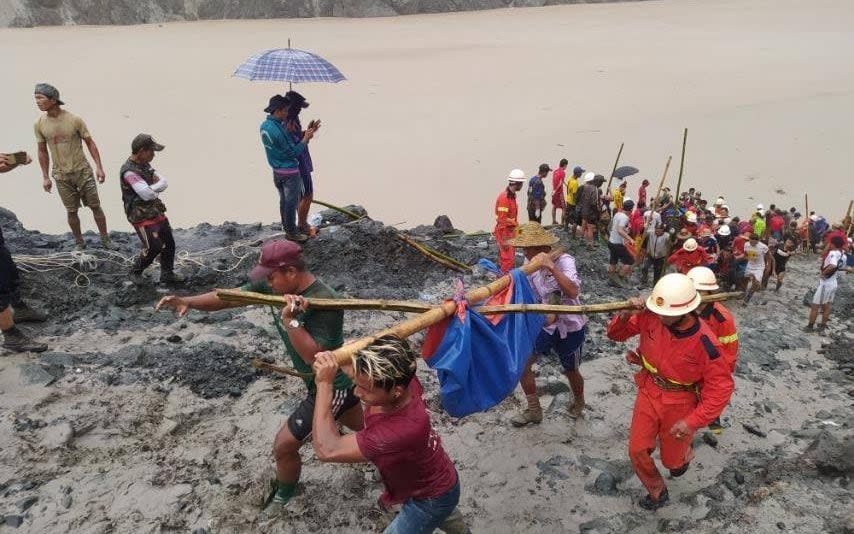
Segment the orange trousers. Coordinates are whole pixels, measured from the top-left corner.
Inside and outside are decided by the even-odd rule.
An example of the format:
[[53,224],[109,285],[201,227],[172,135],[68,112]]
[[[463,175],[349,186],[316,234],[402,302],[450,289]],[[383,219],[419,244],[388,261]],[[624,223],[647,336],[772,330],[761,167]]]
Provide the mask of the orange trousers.
[[515,248],[505,244],[507,240],[513,238],[515,234],[514,228],[496,227],[494,231],[499,253],[499,267],[503,273],[512,270],[515,266]]
[[655,386],[647,386],[638,390],[632,420],[629,439],[629,455],[634,471],[651,496],[657,499],[666,487],[651,455],[656,448],[656,439],[660,444],[660,456],[662,465],[668,469],[676,469],[682,467],[693,458],[692,443],[694,432],[682,439],[676,439],[670,435],[670,429],[675,423],[689,415],[695,408],[696,402],[683,402],[676,404],[663,400],[660,390],[646,390]]

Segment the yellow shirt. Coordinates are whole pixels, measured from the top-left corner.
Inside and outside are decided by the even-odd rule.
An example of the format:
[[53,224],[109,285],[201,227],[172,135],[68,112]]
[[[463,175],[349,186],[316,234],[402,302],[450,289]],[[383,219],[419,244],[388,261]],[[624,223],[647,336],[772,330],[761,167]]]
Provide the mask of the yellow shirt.
[[566,191],[565,200],[567,205],[571,206],[575,206],[575,199],[578,188],[578,180],[573,174],[567,182],[566,187]]
[[612,199],[614,209],[622,209],[623,201],[623,194],[622,190],[618,187],[613,190]]
[[53,176],[77,172],[90,167],[83,151],[83,140],[91,137],[86,125],[81,118],[63,109],[55,118],[45,114],[41,115],[34,125],[34,130],[37,142],[47,144],[52,162],[52,172]]

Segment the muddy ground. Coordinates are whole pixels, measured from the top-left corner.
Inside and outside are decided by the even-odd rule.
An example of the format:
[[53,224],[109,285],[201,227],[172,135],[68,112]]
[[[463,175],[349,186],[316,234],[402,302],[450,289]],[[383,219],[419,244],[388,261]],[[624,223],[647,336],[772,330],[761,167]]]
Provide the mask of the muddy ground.
[[[156,266],[145,284],[131,285],[124,274],[139,244],[129,232],[112,234],[120,249],[114,255],[90,247],[87,258],[71,257],[71,238],[24,230],[10,212],[1,210],[0,221],[9,246],[21,262],[26,299],[51,313],[48,323],[25,329],[51,345],[47,354],[0,355],[0,531],[105,533],[112,532],[379,532],[389,518],[374,508],[381,486],[371,465],[321,465],[306,445],[300,494],[285,509],[261,510],[271,472],[270,446],[275,432],[304,393],[301,382],[253,370],[247,362],[257,356],[284,361],[281,344],[264,308],[243,308],[211,314],[192,312],[184,320],[152,309],[158,298],[173,291],[190,293],[241,285],[257,256],[257,244],[278,232],[274,225],[225,223],[176,231],[180,269],[190,281],[178,290],[158,286]],[[538,365],[546,417],[540,426],[515,430],[508,421],[523,399],[518,392],[490,411],[455,420],[442,412],[434,373],[425,365],[418,374],[425,385],[433,419],[462,477],[463,495],[460,506],[474,532],[585,532],[854,533],[854,506],[849,485],[854,472],[854,350],[851,327],[854,298],[851,280],[842,280],[828,333],[803,335],[806,309],[801,302],[805,291],[816,283],[816,258],[798,257],[790,262],[789,278],[780,293],[762,292],[749,307],[734,304],[742,346],[733,401],[722,419],[728,428],[719,436],[696,436],[696,460],[685,477],[669,481],[671,505],[651,514],[634,504],[645,493],[630,469],[625,450],[634,392],[632,374],[622,356],[627,347],[604,338],[605,315],[592,316],[584,366],[589,406],[584,419],[575,423],[565,415],[570,393],[555,360]],[[456,275],[420,255],[394,236],[398,230],[367,219],[351,222],[325,211],[326,225],[305,250],[312,270],[345,296],[418,299],[434,302],[451,294]],[[605,285],[605,247],[589,250],[562,236],[579,263],[585,303],[625,299],[626,293]],[[467,263],[496,255],[493,240],[487,235],[447,239],[433,227],[418,227],[409,234]],[[351,339],[403,319],[402,313],[352,312],[345,319],[345,336]],[[469,288],[490,278],[485,272],[462,277]],[[48,254],[60,265],[43,272]]]

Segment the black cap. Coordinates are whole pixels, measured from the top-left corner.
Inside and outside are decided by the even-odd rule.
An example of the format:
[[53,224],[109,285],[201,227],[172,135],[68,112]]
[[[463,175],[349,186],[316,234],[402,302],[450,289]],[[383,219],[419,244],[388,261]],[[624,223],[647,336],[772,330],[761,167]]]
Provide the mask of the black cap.
[[286,97],[277,94],[270,98],[268,106],[262,111],[268,113],[272,113],[280,109],[286,108],[290,106],[290,101]]
[[151,149],[155,151],[161,151],[166,147],[156,142],[151,135],[142,133],[134,138],[131,144],[132,153],[135,154],[144,149]]

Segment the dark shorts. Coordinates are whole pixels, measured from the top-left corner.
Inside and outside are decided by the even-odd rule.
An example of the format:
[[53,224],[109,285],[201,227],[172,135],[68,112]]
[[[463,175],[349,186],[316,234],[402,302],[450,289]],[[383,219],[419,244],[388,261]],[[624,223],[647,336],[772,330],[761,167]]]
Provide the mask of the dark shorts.
[[538,336],[535,343],[534,351],[536,355],[547,355],[554,351],[558,356],[561,364],[565,370],[570,371],[578,370],[580,366],[582,355],[582,349],[586,336],[588,326],[584,326],[581,330],[568,333],[565,338],[561,338],[558,330],[551,334],[545,331],[541,331]]
[[615,244],[608,242],[609,254],[609,265],[617,265],[618,262],[622,262],[625,265],[633,265],[635,262],[625,245],[621,244]]
[[19,289],[19,275],[9,250],[4,243],[2,233],[0,229],[0,311],[4,311],[11,304],[16,303],[20,300]]
[[576,205],[566,205],[565,210],[565,216],[568,223],[576,224],[577,220]]
[[[304,441],[311,435],[315,402],[315,396],[312,392],[296,407],[287,420],[287,426],[292,435],[300,442]],[[353,388],[348,389],[335,389],[333,392],[333,401],[332,406],[335,419],[337,419],[345,412],[360,403],[359,399],[355,396]]]
[[313,194],[313,184],[312,177],[310,172],[302,172],[301,170],[301,174],[303,185],[303,194],[304,196]]

